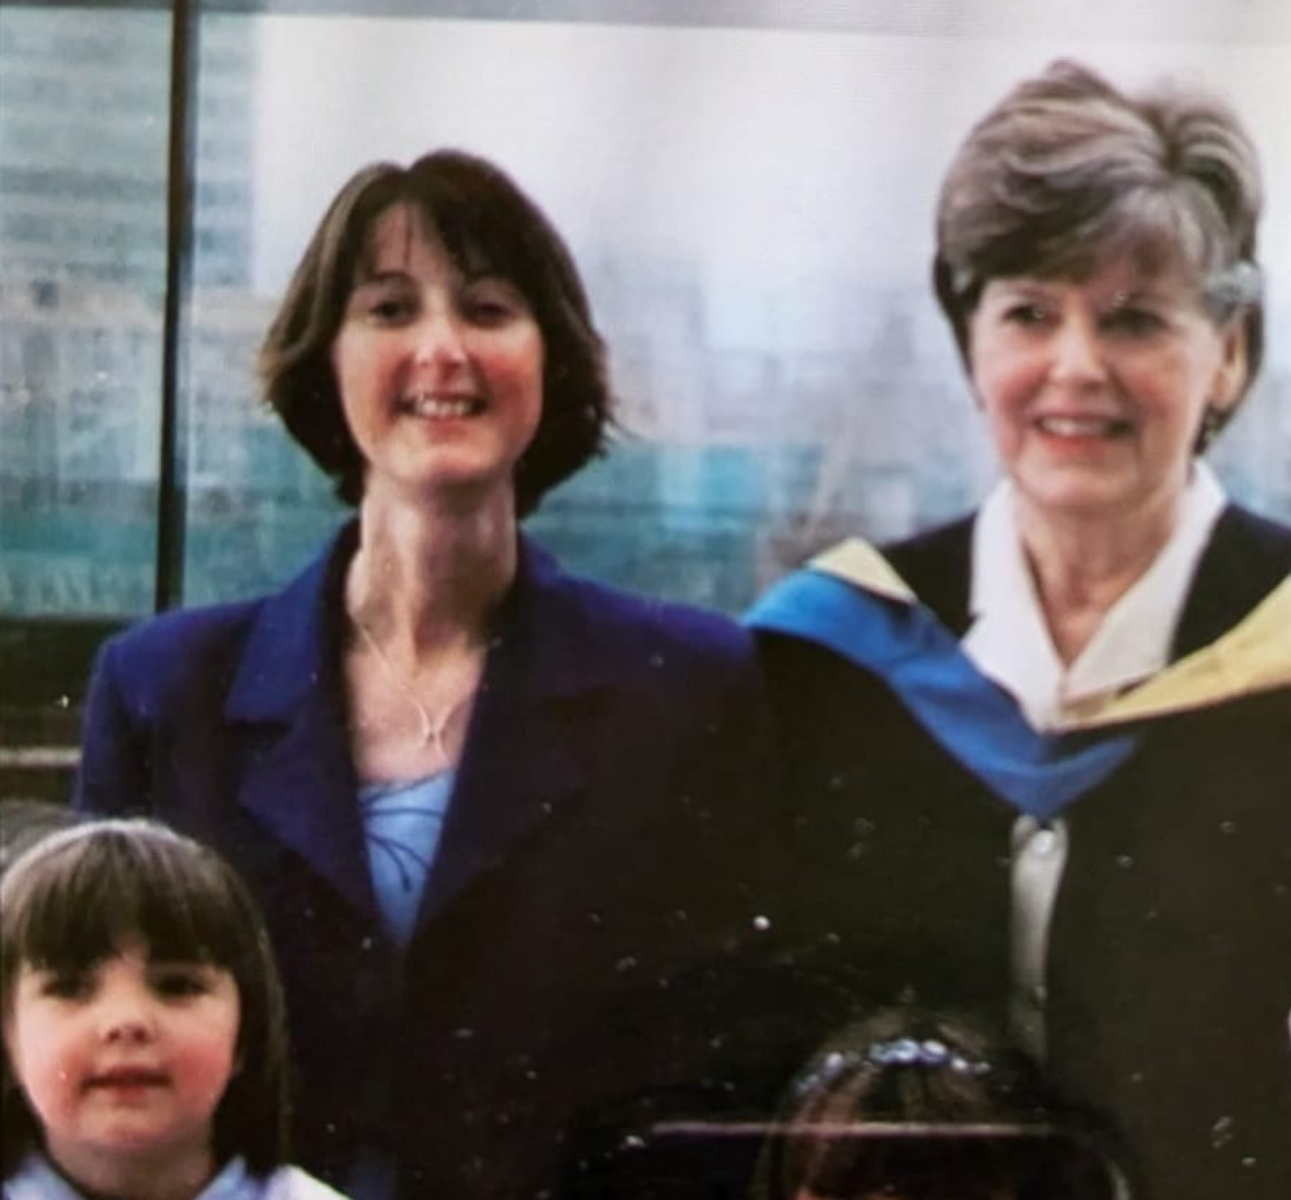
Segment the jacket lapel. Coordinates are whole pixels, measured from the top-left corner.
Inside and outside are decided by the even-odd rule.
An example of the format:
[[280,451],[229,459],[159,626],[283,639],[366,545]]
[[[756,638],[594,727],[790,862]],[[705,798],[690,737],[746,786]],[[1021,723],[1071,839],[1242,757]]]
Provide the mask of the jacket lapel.
[[[421,907],[420,924],[436,917],[477,875],[498,865],[513,845],[584,791],[586,748],[600,743],[598,700],[612,681],[601,667],[576,581],[564,576],[546,554],[522,538],[517,581],[501,609],[443,833]],[[351,523],[301,576],[265,603],[249,635],[224,711],[226,720],[248,726],[239,803],[358,908],[375,914],[375,902],[365,853],[339,675],[341,578],[357,541],[357,527]]]
[[249,636],[223,713],[227,721],[248,726],[238,802],[277,838],[307,862],[358,909],[376,911],[366,860],[339,675],[339,583],[357,540],[357,526],[348,524],[307,570],[264,604]]
[[578,583],[562,575],[549,557],[522,538],[518,579],[499,616],[437,858],[430,873],[419,919],[423,924],[437,915],[481,873],[496,867],[523,837],[564,809],[585,787],[586,748],[600,743],[597,700],[610,681],[603,677],[579,599]]

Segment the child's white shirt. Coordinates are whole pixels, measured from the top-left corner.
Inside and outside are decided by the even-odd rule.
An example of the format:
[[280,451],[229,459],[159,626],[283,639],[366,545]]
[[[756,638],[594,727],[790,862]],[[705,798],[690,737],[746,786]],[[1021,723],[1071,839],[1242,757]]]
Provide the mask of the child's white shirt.
[[[283,1165],[268,1176],[255,1176],[248,1173],[244,1161],[240,1157],[232,1159],[194,1200],[347,1200],[344,1196],[298,1168]],[[3,1200],[85,1200],[40,1154],[34,1153],[26,1157],[15,1172],[3,1182]]]

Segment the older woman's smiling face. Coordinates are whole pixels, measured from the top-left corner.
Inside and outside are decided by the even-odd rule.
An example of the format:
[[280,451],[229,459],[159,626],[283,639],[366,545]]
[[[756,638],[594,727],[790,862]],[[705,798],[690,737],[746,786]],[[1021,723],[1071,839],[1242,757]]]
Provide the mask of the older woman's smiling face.
[[1001,463],[1017,488],[1020,502],[1034,517],[1130,518],[1171,514],[1184,488],[1196,439],[1207,408],[1226,411],[1240,398],[1247,368],[1241,327],[1218,327],[1204,310],[1195,282],[1180,265],[1145,277],[1130,260],[1110,261],[1082,282],[1016,276],[988,281],[969,323],[969,365],[976,395],[986,415]]

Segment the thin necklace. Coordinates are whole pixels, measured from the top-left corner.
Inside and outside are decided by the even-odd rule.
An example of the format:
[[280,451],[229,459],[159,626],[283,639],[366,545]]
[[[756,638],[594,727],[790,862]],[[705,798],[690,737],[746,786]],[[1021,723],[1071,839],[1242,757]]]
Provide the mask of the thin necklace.
[[418,716],[420,726],[419,745],[423,747],[433,746],[444,763],[450,763],[450,757],[443,739],[448,725],[454,716],[474,693],[474,685],[464,691],[442,712],[437,720],[433,719],[409,682],[402,678],[380,644],[364,622],[355,617],[354,623],[376,656],[390,682],[408,701]]

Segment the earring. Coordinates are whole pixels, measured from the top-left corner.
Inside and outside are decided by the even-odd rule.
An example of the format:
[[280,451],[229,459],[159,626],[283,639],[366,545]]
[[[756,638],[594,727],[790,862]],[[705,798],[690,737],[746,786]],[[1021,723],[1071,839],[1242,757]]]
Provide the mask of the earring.
[[1195,452],[1198,456],[1208,449],[1223,426],[1225,419],[1225,415],[1223,411],[1212,405],[1208,405],[1203,415],[1195,446]]

